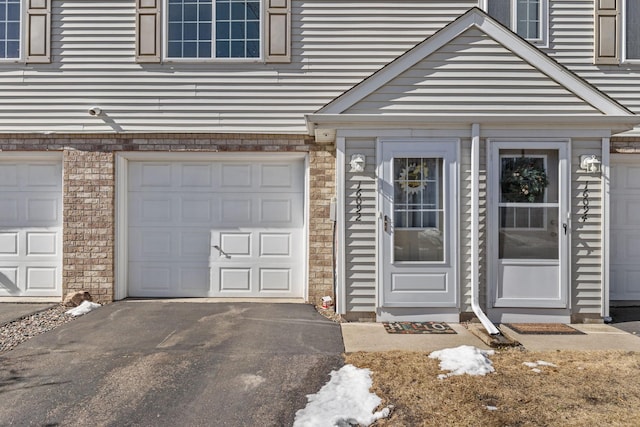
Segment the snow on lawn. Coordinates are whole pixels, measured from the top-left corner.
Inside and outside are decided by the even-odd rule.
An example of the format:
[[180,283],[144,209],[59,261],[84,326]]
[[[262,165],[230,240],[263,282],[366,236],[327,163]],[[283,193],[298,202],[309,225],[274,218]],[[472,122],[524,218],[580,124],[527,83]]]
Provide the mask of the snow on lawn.
[[308,401],[306,408],[297,411],[293,427],[344,427],[356,425],[363,426],[368,426],[377,420],[388,416],[390,412],[389,408],[373,413],[382,401],[376,394],[368,392],[372,385],[371,373],[370,369],[361,369],[351,365],[345,365],[339,370],[330,372],[331,380],[322,387],[317,394],[307,395]]
[[[373,412],[381,404],[381,399],[369,391],[372,385],[371,373],[370,369],[361,369],[351,365],[345,365],[339,370],[330,372],[331,380],[322,387],[317,394],[307,395],[308,401],[306,408],[297,411],[293,427],[333,427],[368,426],[377,420],[388,416],[390,412],[389,406],[377,412]],[[440,374],[438,378],[445,378],[449,376],[466,374],[473,375],[484,375],[495,371],[488,356],[495,354],[494,350],[482,350],[472,346],[462,346],[432,352],[428,357],[440,360],[440,369],[451,371],[447,374]],[[495,407],[487,406],[487,410],[497,410]]]
[[530,370],[536,373],[540,373],[543,371],[537,367],[539,366],[556,367],[558,366],[552,363],[540,360],[539,360],[535,362],[523,362],[523,366],[524,365],[533,369]]
[[440,374],[438,378],[443,379],[450,376],[467,374],[472,375],[484,375],[495,371],[488,356],[494,355],[494,350],[482,350],[472,346],[463,345],[458,347],[445,349],[430,353],[429,358],[440,360],[440,369],[450,371],[448,374]]

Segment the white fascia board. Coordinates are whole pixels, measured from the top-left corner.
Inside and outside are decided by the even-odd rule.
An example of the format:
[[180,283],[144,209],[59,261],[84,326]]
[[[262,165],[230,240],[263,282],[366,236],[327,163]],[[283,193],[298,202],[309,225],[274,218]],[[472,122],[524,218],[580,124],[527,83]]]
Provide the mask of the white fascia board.
[[373,125],[380,127],[409,126],[419,128],[426,128],[450,126],[469,126],[474,123],[501,126],[508,128],[516,126],[544,125],[565,128],[577,128],[610,129],[619,132],[630,129],[640,124],[640,116],[630,115],[616,116],[594,115],[486,115],[479,114],[439,115],[387,115],[377,114],[373,115],[365,114],[313,114],[307,116],[308,124],[315,127],[339,128],[368,127]]

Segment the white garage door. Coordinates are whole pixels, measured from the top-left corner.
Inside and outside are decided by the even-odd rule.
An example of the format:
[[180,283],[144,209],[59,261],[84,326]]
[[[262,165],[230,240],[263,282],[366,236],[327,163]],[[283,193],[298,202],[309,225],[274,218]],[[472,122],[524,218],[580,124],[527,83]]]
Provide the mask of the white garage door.
[[304,254],[303,239],[304,163],[300,160],[293,161],[213,162],[167,162],[130,161],[128,168],[128,233],[128,271],[129,295],[141,297],[303,297]]
[[27,296],[52,297],[61,296],[62,268],[62,163],[57,160],[44,160],[7,158],[0,160],[0,296]]
[[610,300],[633,300],[640,301],[640,155],[613,155],[612,159],[611,178],[611,218],[610,291]]

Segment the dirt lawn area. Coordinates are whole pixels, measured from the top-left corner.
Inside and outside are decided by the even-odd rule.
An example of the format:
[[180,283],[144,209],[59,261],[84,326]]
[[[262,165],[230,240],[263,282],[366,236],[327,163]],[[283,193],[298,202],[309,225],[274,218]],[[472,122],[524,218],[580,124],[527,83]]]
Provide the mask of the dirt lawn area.
[[[376,422],[376,426],[591,426],[599,425],[620,426],[640,426],[640,353],[626,352],[576,352],[572,351],[534,352],[511,349],[497,351],[491,358],[495,372],[484,376],[464,375],[438,379],[438,374],[447,373],[439,369],[439,360],[428,358],[429,353],[401,352],[355,353],[346,355],[346,363],[372,370],[373,386],[371,390],[383,399],[383,406],[394,405],[390,418]],[[524,364],[538,361],[548,362],[556,366],[541,365],[533,368]]]

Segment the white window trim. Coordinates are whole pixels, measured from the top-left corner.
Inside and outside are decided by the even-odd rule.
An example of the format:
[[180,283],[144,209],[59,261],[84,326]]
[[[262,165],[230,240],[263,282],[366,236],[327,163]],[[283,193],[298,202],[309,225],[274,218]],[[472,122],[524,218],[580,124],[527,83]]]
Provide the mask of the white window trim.
[[20,3],[20,35],[19,56],[16,58],[0,58],[0,64],[22,64],[26,63],[26,57],[25,48],[27,37],[26,29],[27,25],[25,25],[28,18],[27,15],[27,8],[25,4],[25,0],[21,0]]
[[640,58],[627,58],[627,39],[626,35],[627,25],[627,21],[626,17],[627,11],[627,4],[628,0],[623,0],[621,6],[622,7],[620,16],[621,22],[620,29],[620,47],[621,51],[620,53],[621,63],[636,64],[640,64]]
[[[550,17],[549,8],[549,0],[540,0],[540,38],[534,39],[525,39],[537,47],[545,48],[549,46],[549,21]],[[511,18],[510,29],[517,34],[517,15],[516,0],[511,0]],[[489,0],[480,0],[480,5],[483,10],[488,13],[488,4]]]
[[190,58],[168,57],[168,24],[169,20],[168,5],[169,0],[163,0],[162,5],[164,11],[162,19],[162,57],[163,62],[168,63],[264,63],[264,45],[266,41],[266,37],[264,28],[266,12],[265,0],[260,0],[260,24],[259,28],[260,40],[259,50],[260,54],[258,57],[244,58],[239,57],[231,58],[216,58],[215,56],[215,27],[216,23],[215,8],[215,0],[211,0],[212,4],[212,58]]

